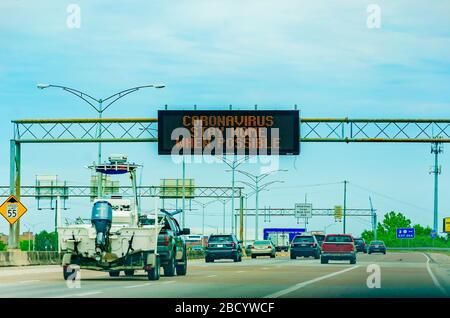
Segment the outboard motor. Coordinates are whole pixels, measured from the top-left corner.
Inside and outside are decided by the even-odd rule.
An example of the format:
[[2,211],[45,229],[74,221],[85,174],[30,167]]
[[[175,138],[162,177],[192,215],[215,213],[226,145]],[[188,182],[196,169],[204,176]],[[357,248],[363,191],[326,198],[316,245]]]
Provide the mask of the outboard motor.
[[111,226],[112,220],[112,205],[107,201],[97,201],[94,205],[92,210],[91,221],[92,224],[95,228],[96,232],[96,239],[95,243],[97,256],[97,260],[100,260],[100,254],[106,250],[108,245],[109,239],[109,234]]

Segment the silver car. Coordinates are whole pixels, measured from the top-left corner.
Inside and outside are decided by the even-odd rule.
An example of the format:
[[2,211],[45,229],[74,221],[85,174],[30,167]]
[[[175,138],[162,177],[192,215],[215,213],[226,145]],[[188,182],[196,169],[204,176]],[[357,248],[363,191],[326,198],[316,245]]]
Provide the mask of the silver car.
[[276,250],[274,244],[269,240],[257,240],[259,241],[254,241],[253,245],[251,247],[251,256],[254,260],[257,256],[270,256],[271,258],[275,258],[276,256]]

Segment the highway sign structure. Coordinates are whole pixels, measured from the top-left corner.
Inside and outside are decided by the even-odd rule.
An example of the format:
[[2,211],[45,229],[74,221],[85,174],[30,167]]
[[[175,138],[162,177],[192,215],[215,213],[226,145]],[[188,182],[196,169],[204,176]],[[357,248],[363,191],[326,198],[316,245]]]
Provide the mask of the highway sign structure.
[[397,228],[396,231],[396,235],[397,239],[411,239],[415,238],[415,229],[413,228]]
[[450,217],[447,217],[443,219],[443,232],[446,233],[450,233]]
[[158,154],[163,155],[177,154],[199,155],[203,154],[210,155],[234,154],[243,155],[299,155],[300,122],[298,110],[159,110],[158,115]]
[[295,205],[295,209],[294,213],[296,218],[312,218],[312,204],[310,203],[296,203]]
[[12,225],[18,221],[27,211],[27,208],[19,201],[17,199],[14,195],[11,195],[0,207],[0,214]]

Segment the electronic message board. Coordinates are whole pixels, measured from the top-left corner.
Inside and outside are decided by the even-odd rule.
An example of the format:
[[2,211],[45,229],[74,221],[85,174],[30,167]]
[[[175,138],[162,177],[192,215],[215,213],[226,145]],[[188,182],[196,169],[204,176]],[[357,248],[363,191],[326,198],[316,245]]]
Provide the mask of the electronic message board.
[[178,155],[186,154],[191,155],[219,155],[223,154],[254,155],[299,155],[299,110],[293,110],[169,110],[159,110],[158,115],[158,154],[163,155],[171,154]]

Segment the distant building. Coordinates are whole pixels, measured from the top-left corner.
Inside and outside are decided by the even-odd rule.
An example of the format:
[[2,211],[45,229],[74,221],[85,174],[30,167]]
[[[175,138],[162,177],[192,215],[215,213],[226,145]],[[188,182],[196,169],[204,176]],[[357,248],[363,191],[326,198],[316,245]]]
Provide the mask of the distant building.
[[32,240],[34,240],[34,236],[33,232],[27,231],[25,232],[23,232],[19,237],[19,241],[28,240],[34,241]]

